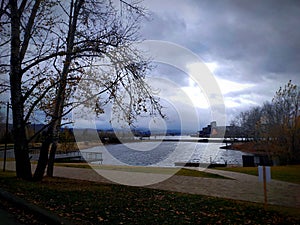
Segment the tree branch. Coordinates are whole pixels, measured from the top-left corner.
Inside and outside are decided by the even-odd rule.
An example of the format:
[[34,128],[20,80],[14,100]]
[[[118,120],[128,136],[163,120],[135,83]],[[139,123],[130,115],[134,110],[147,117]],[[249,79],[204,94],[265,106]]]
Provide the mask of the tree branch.
[[[23,43],[21,48],[20,55],[20,59],[22,62],[26,53],[31,36],[32,28],[34,24],[34,19],[35,21],[36,17],[41,1],[42,0],[36,0],[31,12],[31,14],[29,18],[28,22],[26,26]],[[25,0],[23,2],[25,1],[25,5],[26,4],[26,0]]]
[[19,15],[22,15],[23,12],[27,3],[27,0],[23,0],[20,5],[20,7],[18,11]]
[[23,98],[23,102],[25,102],[27,99],[29,97],[36,87],[43,83],[46,79],[47,78],[44,78],[39,80],[24,94]]
[[57,81],[51,85],[49,85],[41,95],[34,101],[29,109],[27,114],[25,118],[25,122],[28,121],[31,115],[31,114],[38,103],[40,103],[40,102],[48,92],[48,91],[56,85],[57,85],[59,81]]

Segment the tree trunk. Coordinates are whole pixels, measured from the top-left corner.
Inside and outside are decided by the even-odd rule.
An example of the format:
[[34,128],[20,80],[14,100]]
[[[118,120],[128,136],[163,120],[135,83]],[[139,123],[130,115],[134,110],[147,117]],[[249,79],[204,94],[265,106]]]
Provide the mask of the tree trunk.
[[48,135],[46,139],[42,144],[42,145],[40,149],[39,159],[38,162],[33,178],[35,181],[39,181],[43,179],[46,167],[47,167],[48,161],[48,155],[49,149],[51,145],[52,141],[52,138],[49,136]]
[[[59,118],[52,122],[54,122],[53,128],[51,131],[51,146],[48,163],[47,172],[47,176],[52,177],[53,177],[54,168],[55,156],[57,148],[59,137],[60,126],[61,122],[61,118]],[[57,111],[59,108],[59,106],[56,106],[55,114],[55,115],[59,115],[59,112]],[[62,111],[61,112],[62,114]]]
[[[31,171],[31,165],[29,157],[28,144],[26,136],[25,122],[23,120],[23,113],[24,111],[22,101],[22,97],[20,85],[16,85],[18,84],[18,79],[12,79],[16,77],[11,76],[11,99],[12,103],[13,125],[14,150],[16,163],[16,173],[17,177],[27,180],[30,180],[32,176]],[[13,69],[11,74],[17,74],[16,69]]]
[[75,35],[79,13],[85,0],[76,0],[75,2],[71,1],[68,33],[66,43],[67,41],[67,52],[66,57],[64,61],[64,64],[60,79],[58,90],[56,96],[56,102],[52,118],[55,123],[54,129],[52,134],[53,140],[52,146],[50,152],[47,171],[47,175],[51,177],[53,176],[54,167],[55,153],[56,153],[59,136],[61,125],[61,118],[63,113],[66,95],[67,77],[68,79],[69,70],[72,60],[72,51],[73,53]]
[[43,179],[47,165],[49,164],[50,159],[48,157],[50,149],[51,147],[52,149],[52,144],[54,139],[53,134],[54,128],[56,124],[56,122],[52,120],[51,124],[48,129],[46,134],[46,138],[42,145],[40,149],[40,153],[38,162],[34,175],[34,179],[35,181],[39,181]]
[[57,144],[59,144],[55,141],[53,141],[52,144],[50,151],[49,160],[47,170],[47,176],[52,177],[53,177],[54,169],[55,156],[57,148]]
[[[18,128],[14,124],[14,149],[16,165],[16,173],[17,177],[23,179],[27,180],[31,180],[32,176],[30,159],[29,156],[28,145],[27,141],[24,137],[26,136],[26,133],[24,127],[22,126]],[[14,121],[16,121],[16,118],[14,118]],[[13,117],[18,117],[14,115]]]
[[20,52],[21,41],[20,40],[20,27],[21,25],[18,10],[18,5],[17,1],[10,0],[11,14],[11,46],[10,71],[11,99],[13,119],[14,148],[16,164],[16,171],[17,177],[28,180],[32,178],[31,170],[31,166],[29,156],[25,125],[26,126],[24,119],[24,105],[22,93],[22,76]]

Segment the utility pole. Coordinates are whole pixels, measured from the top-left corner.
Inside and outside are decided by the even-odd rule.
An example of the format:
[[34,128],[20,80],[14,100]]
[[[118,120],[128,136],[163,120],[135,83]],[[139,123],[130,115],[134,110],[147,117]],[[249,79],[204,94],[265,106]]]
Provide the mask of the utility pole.
[[7,151],[8,137],[8,131],[9,115],[9,102],[7,102],[6,120],[6,124],[5,137],[4,155],[3,168],[3,172],[5,172],[6,166],[6,155]]

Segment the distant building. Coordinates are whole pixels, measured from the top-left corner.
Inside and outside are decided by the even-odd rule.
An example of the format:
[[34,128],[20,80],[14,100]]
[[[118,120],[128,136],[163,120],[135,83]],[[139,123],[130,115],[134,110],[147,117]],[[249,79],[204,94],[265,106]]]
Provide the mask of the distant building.
[[241,137],[241,127],[233,126],[217,126],[217,125],[216,121],[212,121],[209,125],[203,128],[197,133],[199,133],[199,137],[203,137],[210,138],[208,137],[215,138],[221,137],[228,138],[234,138]]

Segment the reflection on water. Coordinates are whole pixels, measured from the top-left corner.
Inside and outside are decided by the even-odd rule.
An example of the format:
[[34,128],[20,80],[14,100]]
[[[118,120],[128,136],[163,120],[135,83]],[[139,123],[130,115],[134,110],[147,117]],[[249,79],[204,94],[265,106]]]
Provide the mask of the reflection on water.
[[[84,152],[102,152],[103,162],[101,163],[108,165],[121,165],[144,166],[156,166],[173,167],[176,162],[186,162],[188,161],[204,163],[208,163],[212,162],[217,163],[225,163],[229,164],[242,165],[242,155],[247,155],[247,153],[231,150],[221,149],[219,148],[225,144],[215,143],[180,142],[138,142],[122,144],[115,144],[95,147],[81,151]],[[101,162],[93,162],[97,164]]]

